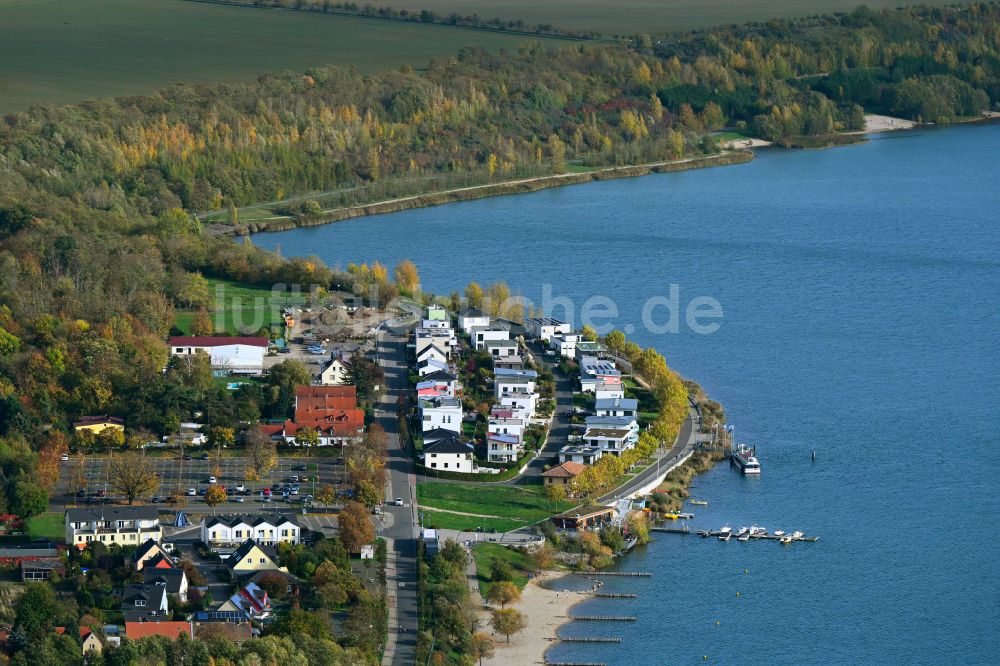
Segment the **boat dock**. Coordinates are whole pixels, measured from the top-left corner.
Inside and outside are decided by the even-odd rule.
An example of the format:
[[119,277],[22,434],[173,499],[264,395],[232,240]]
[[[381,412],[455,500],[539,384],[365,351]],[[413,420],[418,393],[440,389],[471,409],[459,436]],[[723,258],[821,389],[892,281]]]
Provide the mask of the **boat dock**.
[[637,616],[600,616],[578,615],[576,616],[568,616],[569,619],[573,621],[604,621],[633,622],[637,621]]
[[649,527],[650,531],[658,532],[662,532],[684,534],[690,534],[690,529],[687,525],[680,527],[663,527],[657,526]]
[[614,598],[633,599],[638,598],[638,595],[633,593],[596,593],[592,596],[599,598]]
[[561,637],[556,640],[568,643],[621,643],[622,641],[621,637],[583,637],[563,638]]
[[[779,541],[787,536],[793,541],[815,542],[819,540],[819,536],[804,536],[796,537],[792,535],[778,535],[765,533],[748,534],[750,540],[764,540]],[[735,540],[738,535],[734,532],[725,533],[715,530],[700,530],[695,533],[699,536],[704,538],[713,537],[719,537],[728,534]],[[674,531],[679,533],[679,530]]]
[[630,572],[608,571],[580,571],[575,574],[583,576],[620,576],[643,577],[651,577],[653,573],[647,572]]

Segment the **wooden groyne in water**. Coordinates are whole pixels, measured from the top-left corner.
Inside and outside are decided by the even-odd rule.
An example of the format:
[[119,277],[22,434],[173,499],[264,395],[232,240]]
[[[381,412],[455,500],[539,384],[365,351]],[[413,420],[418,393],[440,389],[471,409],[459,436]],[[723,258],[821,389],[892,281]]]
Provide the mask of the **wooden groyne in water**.
[[634,577],[651,577],[653,573],[647,572],[627,572],[605,571],[606,572],[599,571],[582,571],[580,572],[574,572],[578,575],[585,576],[611,576]]
[[608,621],[633,622],[637,621],[637,616],[601,616],[580,615],[576,616],[568,616],[571,621]]
[[619,637],[577,637],[573,638],[559,638],[558,640],[562,642],[573,643],[621,643],[622,639]]
[[605,662],[561,662],[545,661],[546,666],[606,666]]
[[596,593],[592,596],[599,598],[614,598],[633,599],[638,598],[638,595],[633,593]]

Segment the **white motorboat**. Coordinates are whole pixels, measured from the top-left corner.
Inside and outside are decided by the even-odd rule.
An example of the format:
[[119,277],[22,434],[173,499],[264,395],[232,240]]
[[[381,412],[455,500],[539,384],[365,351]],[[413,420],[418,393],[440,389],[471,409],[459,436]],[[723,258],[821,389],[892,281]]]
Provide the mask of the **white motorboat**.
[[785,535],[785,532],[782,530],[777,530],[774,532],[774,536],[781,537]]
[[750,537],[750,536],[749,532],[748,532],[740,534],[737,538],[737,540],[743,542],[749,541]]
[[759,460],[755,455],[755,449],[750,448],[745,445],[740,445],[737,449],[732,452],[732,460],[734,464],[740,468],[741,472],[745,475],[757,475],[761,473],[761,468]]
[[722,541],[729,541],[732,535],[731,532],[724,532],[726,533],[721,533],[718,538]]
[[758,535],[762,536],[767,534],[766,528],[754,525],[749,528],[749,534],[752,536],[758,536]]
[[791,534],[792,539],[800,539],[804,537],[805,536],[803,532],[799,531],[796,531]]

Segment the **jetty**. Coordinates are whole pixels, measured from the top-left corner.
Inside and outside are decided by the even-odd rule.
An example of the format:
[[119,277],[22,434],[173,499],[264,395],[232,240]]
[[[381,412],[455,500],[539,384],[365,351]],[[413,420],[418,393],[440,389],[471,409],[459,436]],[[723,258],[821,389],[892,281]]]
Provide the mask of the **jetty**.
[[638,598],[638,595],[633,593],[595,593],[593,596],[600,598],[616,598],[633,599]]
[[606,663],[602,662],[563,662],[545,661],[546,666],[606,666]]
[[609,616],[587,615],[578,615],[576,616],[568,616],[569,619],[573,621],[604,621],[633,622],[637,621],[637,616]]
[[[788,534],[776,535],[768,533],[761,534],[749,534],[749,540],[760,540],[779,541],[787,537],[796,542],[800,541],[805,542],[818,542],[819,536],[803,536],[797,537]],[[697,535],[704,538],[721,536],[725,533],[717,530],[698,530]],[[735,540],[736,532],[728,532]],[[686,533],[679,530],[671,530],[676,533]],[[669,531],[667,530],[656,530],[659,531]]]
[[655,526],[649,527],[650,531],[656,532],[677,533],[682,534],[686,534],[690,533],[690,528],[686,525],[679,527],[673,527]]
[[561,638],[561,637],[557,639],[562,642],[573,643],[621,643],[622,639],[619,637],[585,637]]
[[608,571],[582,571],[580,572],[575,572],[576,575],[587,576],[611,576],[634,577],[652,577],[652,572],[630,572]]

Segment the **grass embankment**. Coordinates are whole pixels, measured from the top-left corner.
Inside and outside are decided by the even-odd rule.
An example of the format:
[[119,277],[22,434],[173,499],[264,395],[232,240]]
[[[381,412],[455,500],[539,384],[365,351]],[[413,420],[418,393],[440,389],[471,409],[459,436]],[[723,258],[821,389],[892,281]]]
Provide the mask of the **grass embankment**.
[[[538,522],[558,513],[568,510],[576,505],[571,501],[553,502],[549,501],[542,486],[519,486],[424,482],[417,485],[417,499],[425,514],[425,524],[446,529],[474,530],[478,527],[507,531]],[[475,514],[466,516],[461,514]]]
[[694,453],[685,463],[668,474],[656,490],[664,490],[669,500],[664,506],[665,510],[676,511],[683,509],[685,500],[690,496],[689,487],[693,478],[699,474],[709,471],[715,464],[724,459],[724,454],[720,451],[700,451]]
[[423,67],[434,58],[453,57],[462,47],[477,46],[490,50],[515,49],[526,36],[415,23],[403,23],[265,9],[243,8],[173,0],[104,0],[85,2],[0,0],[0,83],[0,114],[21,111],[37,104],[68,104],[91,98],[155,93],[160,88],[182,82],[249,81],[264,73],[285,70],[302,71],[310,67],[327,65],[354,66],[366,73],[407,66]]
[[32,539],[48,539],[52,541],[63,541],[65,533],[64,520],[63,514],[55,512],[45,512],[28,520],[26,524],[27,530]]
[[399,197],[375,202],[326,210],[315,216],[285,217],[278,219],[242,222],[232,225],[225,223],[205,224],[207,232],[217,234],[246,234],[267,231],[281,231],[304,226],[316,226],[358,217],[382,214],[497,196],[532,192],[548,188],[604,180],[632,177],[749,162],[754,158],[750,151],[737,150],[713,155],[698,156],[674,161],[619,167],[599,167],[592,171],[548,175],[510,181],[472,185],[464,187]]
[[526,554],[502,545],[490,543],[480,543],[474,545],[472,550],[477,572],[477,578],[481,595],[485,598],[491,585],[490,576],[490,569],[494,560],[498,559],[506,561],[511,565],[513,573],[511,581],[522,590],[529,580],[528,575],[536,569],[532,561]]
[[[305,304],[307,295],[303,293],[283,292],[275,292],[270,289],[216,279],[208,279],[210,296],[212,303],[209,315],[215,330],[231,335],[256,334],[261,327],[272,324],[281,325],[281,307]],[[190,335],[196,312],[177,312],[175,319],[175,327],[182,335]]]

